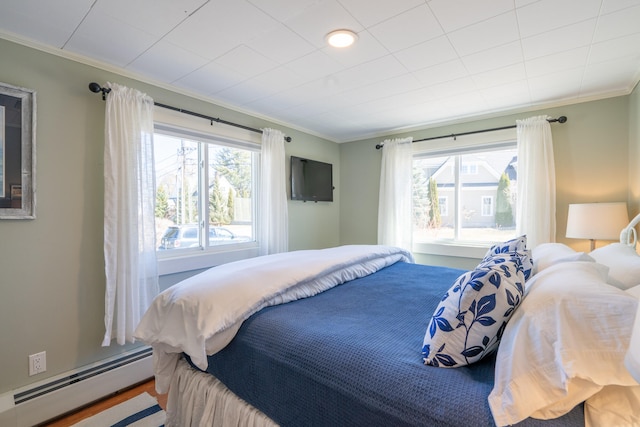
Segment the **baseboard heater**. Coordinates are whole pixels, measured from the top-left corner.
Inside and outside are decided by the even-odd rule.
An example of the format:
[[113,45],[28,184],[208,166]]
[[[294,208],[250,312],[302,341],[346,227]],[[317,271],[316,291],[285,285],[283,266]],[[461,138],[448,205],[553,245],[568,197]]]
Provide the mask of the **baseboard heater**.
[[19,427],[36,425],[83,406],[108,395],[145,380],[153,376],[152,351],[150,347],[144,347],[102,361],[25,387],[13,392],[13,404],[11,408],[4,412],[0,409],[0,425],[14,426]]

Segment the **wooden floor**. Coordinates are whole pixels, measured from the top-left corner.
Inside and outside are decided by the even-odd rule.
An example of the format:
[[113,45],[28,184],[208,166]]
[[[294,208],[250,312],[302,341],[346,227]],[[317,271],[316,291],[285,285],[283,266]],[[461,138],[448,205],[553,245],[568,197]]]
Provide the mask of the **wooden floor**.
[[72,413],[66,415],[51,422],[42,425],[49,427],[68,427],[82,420],[145,392],[157,398],[161,407],[166,410],[167,395],[159,395],[155,390],[155,383],[153,379],[128,389],[119,392]]

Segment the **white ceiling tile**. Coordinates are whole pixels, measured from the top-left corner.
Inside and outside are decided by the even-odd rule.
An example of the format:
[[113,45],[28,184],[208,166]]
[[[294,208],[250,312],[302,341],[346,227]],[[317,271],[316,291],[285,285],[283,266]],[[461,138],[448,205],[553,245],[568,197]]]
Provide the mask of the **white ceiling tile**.
[[175,81],[176,86],[188,89],[197,93],[209,95],[220,91],[239,83],[244,80],[244,76],[240,76],[233,70],[227,68],[217,63],[212,62]]
[[640,57],[640,33],[636,33],[631,35],[593,44],[589,56],[588,65],[617,59],[632,59]]
[[629,85],[630,78],[637,76],[640,69],[640,59],[637,55],[633,58],[625,59],[623,58],[611,61],[587,65],[582,83],[582,93],[602,93],[613,90],[624,91],[629,91],[634,88]]
[[408,70],[413,71],[422,69],[458,58],[457,54],[446,36],[442,36],[397,52],[393,54]]
[[474,81],[469,77],[465,77],[458,79],[429,86],[430,93],[437,99],[446,98],[475,91],[477,87]]
[[13,33],[35,41],[44,41],[57,48],[62,48],[75,29],[92,7],[94,0],[71,0],[65,3],[65,7],[61,8],[58,3],[45,0],[22,0],[20,1],[7,1],[0,5],[0,28],[7,32]]
[[357,33],[363,30],[362,25],[345,9],[335,0],[325,0],[316,3],[299,14],[285,22],[287,26],[318,48],[322,48],[326,45],[325,38],[329,32],[340,29],[348,29]]
[[570,50],[529,60],[525,64],[526,70],[528,77],[536,77],[560,71],[582,67],[587,63],[587,59],[589,55],[589,46]]
[[426,87],[412,91],[389,96],[384,98],[375,99],[358,105],[358,109],[366,115],[373,114],[382,111],[390,111],[395,109],[418,104],[421,104],[427,101],[436,99],[431,89]]
[[514,42],[478,53],[463,57],[462,60],[470,74],[476,74],[491,70],[501,68],[518,63],[523,61],[520,42]]
[[602,14],[607,14],[613,12],[630,7],[640,5],[640,0],[603,0],[602,9]]
[[446,33],[474,24],[510,11],[514,9],[513,0],[495,0],[484,2],[473,0],[432,0],[428,3]]
[[538,0],[515,0],[515,4],[516,8],[522,7],[535,2],[540,1]]
[[[269,117],[273,117],[274,119],[288,121],[284,117],[282,112],[294,107],[300,104],[300,99],[292,97],[287,91],[278,93],[278,96],[273,96],[260,99],[248,103],[244,106],[251,110],[263,112]],[[288,123],[295,123],[294,120]]]
[[440,83],[468,76],[469,74],[466,68],[460,59],[455,59],[455,60],[414,71],[413,73],[423,84],[430,85]]
[[602,0],[583,0],[578,3],[574,0],[541,0],[517,9],[517,13],[521,37],[528,37],[548,31],[597,17]]
[[438,106],[447,111],[446,116],[454,116],[463,117],[469,115],[477,114],[478,111],[483,111],[486,107],[483,97],[477,92],[466,92],[468,93],[450,96],[446,98],[438,100]]
[[127,25],[141,30],[147,33],[157,36],[163,36],[169,31],[181,22],[186,19],[195,11],[207,2],[207,0],[183,0],[179,2],[172,0],[97,0],[92,11],[100,16],[108,16],[121,21]]
[[303,83],[302,79],[298,76],[285,68],[279,67],[279,68],[271,70],[218,93],[215,95],[225,97],[231,100],[237,94],[242,96],[243,104],[249,104],[253,108],[265,108],[261,106],[273,99],[274,95],[284,91],[291,90]]
[[284,67],[278,67],[256,76],[252,79],[265,88],[275,93],[291,89],[303,84],[307,81],[295,73]]
[[342,96],[346,99],[343,104],[349,106],[369,102],[373,100],[385,98],[394,95],[401,94],[419,89],[421,86],[420,82],[411,74],[405,74],[385,80],[376,82],[369,85],[362,86],[342,93]]
[[531,59],[586,46],[591,43],[596,23],[596,19],[591,19],[582,22],[557,29],[544,33],[522,39],[522,46],[525,59]]
[[526,80],[522,80],[498,86],[494,86],[489,89],[485,89],[480,91],[488,108],[492,110],[500,110],[518,105],[525,105],[530,102],[529,87]]
[[280,24],[267,33],[248,42],[247,45],[267,57],[281,64],[283,64],[310,53],[316,49],[313,45],[285,26]]
[[317,3],[317,0],[249,0],[250,3],[276,19],[282,22],[286,21],[300,14]]
[[236,72],[239,76],[252,77],[259,74],[274,68],[278,65],[276,62],[268,58],[245,45],[239,45],[239,46],[219,57],[214,61],[217,63]]
[[184,21],[166,36],[167,40],[185,49],[190,50],[204,57],[213,59],[235,47],[236,45],[248,42],[276,28],[278,23],[272,18],[244,0],[236,0],[232,2],[218,0],[207,3],[194,14]]
[[267,97],[270,93],[267,93],[252,80],[246,80],[236,85],[222,90],[215,93],[215,97],[227,103],[233,102],[234,105],[240,105],[242,106],[255,100]]
[[509,83],[518,81],[522,81],[526,79],[526,71],[523,63],[517,63],[506,67],[485,72],[473,75],[472,78],[478,88],[483,89],[500,86]]
[[419,5],[424,4],[424,0],[405,0],[383,1],[373,2],[370,0],[339,0],[342,5],[366,28],[398,15]]
[[329,56],[322,51],[318,50],[286,64],[286,68],[309,80],[313,80],[330,75],[343,69],[344,67],[334,59]]
[[[151,76],[162,81],[172,82],[207,64],[208,60],[165,41],[161,40],[145,52],[132,62],[127,68],[134,71]],[[166,63],[167,57],[173,58],[172,62]]]
[[515,12],[511,11],[503,14],[449,33],[448,37],[456,51],[460,56],[464,56],[508,43],[519,39],[518,29],[517,25]]
[[594,39],[594,42],[598,42],[612,39],[640,32],[640,5],[606,15],[601,16],[598,22]]
[[547,102],[551,99],[558,100],[568,100],[577,99],[580,94],[580,90],[583,74],[583,68],[578,68],[570,70],[563,70],[563,71],[529,79],[529,86],[532,102],[536,103]]
[[406,69],[392,56],[385,56],[385,57],[336,73],[332,77],[346,90],[374,83],[380,81],[389,79],[406,73]]
[[[152,35],[109,16],[101,16],[95,13],[89,13],[68,42],[65,49],[80,54],[122,67],[128,64],[152,46],[156,39]],[[108,39],[108,43],[103,42]]]
[[434,38],[443,34],[443,31],[429,8],[425,3],[367,29],[390,52],[395,52]]

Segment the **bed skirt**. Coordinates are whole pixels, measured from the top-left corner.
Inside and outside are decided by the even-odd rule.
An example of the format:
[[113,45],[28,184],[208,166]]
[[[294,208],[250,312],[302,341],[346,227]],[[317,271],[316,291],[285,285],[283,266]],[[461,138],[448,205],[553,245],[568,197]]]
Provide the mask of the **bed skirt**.
[[171,427],[203,426],[218,427],[274,427],[278,425],[261,412],[238,397],[216,378],[210,374],[196,370],[183,359],[181,359],[174,374],[169,391],[167,407],[167,419],[165,425]]

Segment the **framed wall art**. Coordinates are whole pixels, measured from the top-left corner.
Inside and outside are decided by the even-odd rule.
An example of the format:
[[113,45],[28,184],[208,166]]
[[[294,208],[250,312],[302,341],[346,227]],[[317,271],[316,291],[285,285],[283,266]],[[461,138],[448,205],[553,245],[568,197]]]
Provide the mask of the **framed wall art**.
[[35,219],[35,146],[36,120],[36,94],[34,90],[23,88],[0,82],[0,219]]

